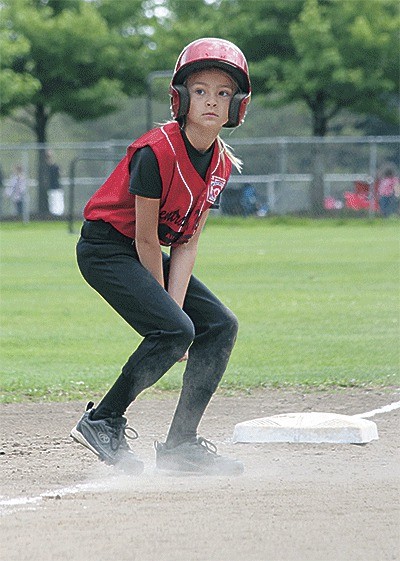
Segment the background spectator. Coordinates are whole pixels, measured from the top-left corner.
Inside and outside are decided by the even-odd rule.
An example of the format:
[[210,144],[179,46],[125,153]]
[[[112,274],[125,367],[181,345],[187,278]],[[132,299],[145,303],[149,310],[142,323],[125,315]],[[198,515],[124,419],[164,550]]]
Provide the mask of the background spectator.
[[258,209],[257,206],[257,194],[255,189],[250,183],[246,183],[242,188],[241,193],[241,201],[240,199],[242,211],[243,216],[255,215]]
[[24,204],[27,193],[27,182],[25,174],[22,165],[16,165],[14,174],[11,176],[9,185],[6,189],[5,193],[11,200],[14,203],[16,212],[18,217],[19,218],[23,219],[24,213]]
[[387,217],[396,212],[397,210],[400,192],[400,180],[396,175],[393,167],[389,166],[383,171],[383,176],[378,179],[378,188],[379,204],[381,212],[384,217]]
[[61,216],[64,212],[64,194],[60,182],[60,166],[53,161],[53,155],[51,151],[47,151],[46,154],[47,174],[48,182],[48,204],[50,213],[54,215]]

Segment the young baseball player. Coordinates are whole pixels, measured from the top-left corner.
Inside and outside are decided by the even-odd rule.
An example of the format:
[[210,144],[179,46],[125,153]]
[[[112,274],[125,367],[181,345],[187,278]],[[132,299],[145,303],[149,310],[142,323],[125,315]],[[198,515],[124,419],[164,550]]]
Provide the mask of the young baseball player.
[[[126,155],[84,208],[84,222],[77,248],[77,260],[83,278],[144,338],[124,366],[118,379],[96,407],[90,402],[85,413],[70,434],[74,439],[88,448],[102,460],[140,474],[144,465],[129,447],[126,438],[137,438],[137,432],[126,425],[125,411],[141,392],[151,386],[177,362],[187,360],[181,393],[165,442],[155,442],[157,468],[174,472],[187,471],[210,474],[238,474],[245,469],[240,461],[218,455],[215,446],[206,439],[197,436],[197,428],[205,410],[225,371],[237,335],[237,318],[204,284],[192,275],[199,237],[209,213],[227,183],[233,164],[240,169],[240,163],[219,136],[222,127],[236,127],[243,122],[251,91],[247,62],[242,52],[228,40],[204,38],[187,45],[178,58],[170,86],[172,121],[146,133],[128,147]],[[161,245],[170,248],[169,254],[162,250]]]

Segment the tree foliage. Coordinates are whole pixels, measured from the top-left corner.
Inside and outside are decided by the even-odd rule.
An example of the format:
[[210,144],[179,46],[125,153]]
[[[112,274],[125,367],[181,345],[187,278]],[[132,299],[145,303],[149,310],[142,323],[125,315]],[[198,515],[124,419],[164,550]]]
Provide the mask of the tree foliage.
[[[12,116],[32,129],[38,142],[46,144],[48,122],[54,114],[65,113],[78,120],[93,119],[116,110],[127,95],[137,94],[143,91],[146,71],[143,63],[146,57],[141,54],[146,48],[147,35],[143,23],[146,19],[143,13],[141,0],[120,0],[116,3],[109,0],[90,2],[83,0],[4,0],[1,4],[0,32],[1,44],[4,50],[0,72],[0,85],[5,84],[2,94],[1,114]],[[44,152],[39,153],[39,209],[42,214],[46,213],[47,205]]]
[[[23,99],[16,93],[3,98],[1,113],[7,116],[26,99],[30,106],[24,117],[24,122],[35,130],[39,142],[46,142],[46,126],[49,118],[55,113],[64,112],[79,120],[94,118],[114,111],[126,95],[143,91],[144,71],[139,51],[144,48],[144,42],[134,29],[120,24],[124,14],[117,10],[111,11],[109,0],[95,4],[79,0],[15,0],[2,3],[2,33],[4,38],[6,58],[2,60],[1,81],[7,81],[7,73],[11,72],[21,80],[27,81],[27,70],[29,70],[31,87]],[[141,19],[140,2],[129,0],[130,12]],[[21,46],[16,55],[11,56],[17,45]],[[110,17],[110,21],[101,15],[103,10]],[[118,1],[118,7],[129,3]]]
[[275,101],[282,105],[302,99],[311,111],[313,119],[313,134],[324,137],[328,130],[329,121],[343,109],[347,108],[356,113],[374,115],[389,122],[396,122],[398,118],[397,108],[399,71],[399,14],[397,0],[351,0],[332,0],[325,2],[314,0],[305,0],[303,8],[298,18],[291,23],[289,29],[290,40],[294,48],[294,55],[287,60],[274,56],[268,57],[265,76],[267,84],[275,92]]
[[146,75],[152,70],[172,69],[179,51],[189,42],[202,36],[218,36],[232,40],[240,46],[249,60],[254,94],[263,98],[266,105],[283,105],[297,101],[305,103],[313,117],[313,134],[323,136],[328,132],[330,120],[343,109],[380,118],[391,123],[397,122],[397,101],[399,73],[399,6],[397,0],[209,0],[4,0],[1,4],[0,43],[3,53],[0,71],[0,84],[2,90],[1,114],[8,115],[17,107],[30,105],[36,112],[25,113],[25,121],[36,130],[38,140],[45,141],[43,126],[54,113],[64,112],[79,120],[94,118],[114,111],[125,96],[144,92]]
[[19,61],[29,52],[30,48],[29,42],[23,37],[12,37],[4,30],[0,30],[0,50],[2,53],[0,60],[0,85],[1,99],[0,112],[2,108],[6,111],[14,107],[17,107],[29,102],[32,97],[40,88],[40,82],[30,74],[28,65],[20,65],[19,71],[14,70]]

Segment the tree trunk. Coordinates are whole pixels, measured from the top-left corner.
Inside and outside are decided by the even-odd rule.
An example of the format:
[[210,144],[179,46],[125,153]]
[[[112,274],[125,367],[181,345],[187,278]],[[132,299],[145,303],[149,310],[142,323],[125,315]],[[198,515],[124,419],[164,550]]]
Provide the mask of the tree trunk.
[[313,217],[319,217],[323,215],[325,211],[324,204],[324,154],[323,145],[318,143],[319,144],[313,144],[312,149],[313,171],[313,176],[311,186],[311,213]]
[[323,91],[317,94],[315,99],[312,105],[312,116],[313,136],[325,137],[327,131],[328,119],[325,108],[325,101]]
[[[314,144],[312,150],[313,176],[310,193],[311,207],[311,212],[312,216],[317,217],[324,214],[324,153],[322,144]],[[328,119],[325,109],[324,93],[318,93],[312,107],[313,131],[313,137],[324,137],[327,131]]]
[[37,170],[38,184],[38,211],[39,217],[44,218],[48,216],[49,212],[47,190],[48,192],[48,178],[46,158],[47,140],[47,127],[48,117],[44,105],[40,103],[37,103],[35,111],[35,127],[36,139],[40,146],[38,153],[38,166]]

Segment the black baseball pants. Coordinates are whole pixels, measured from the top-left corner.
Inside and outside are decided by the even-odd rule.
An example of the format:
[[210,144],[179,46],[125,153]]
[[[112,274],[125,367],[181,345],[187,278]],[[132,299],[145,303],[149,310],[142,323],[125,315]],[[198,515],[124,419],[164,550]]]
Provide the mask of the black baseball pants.
[[[143,339],[123,367],[120,376],[96,408],[95,418],[106,418],[112,415],[123,415],[128,407],[142,391],[151,386],[181,358],[189,347],[189,358],[184,372],[182,390],[167,438],[167,444],[173,446],[195,437],[200,420],[223,375],[236,339],[238,325],[235,315],[215,297],[208,288],[192,275],[190,280],[183,308],[179,307],[167,292],[141,264],[133,242],[106,223],[100,222],[85,222],[77,246],[77,259],[80,270],[85,279]],[[169,256],[163,253],[164,279],[168,283]]]

